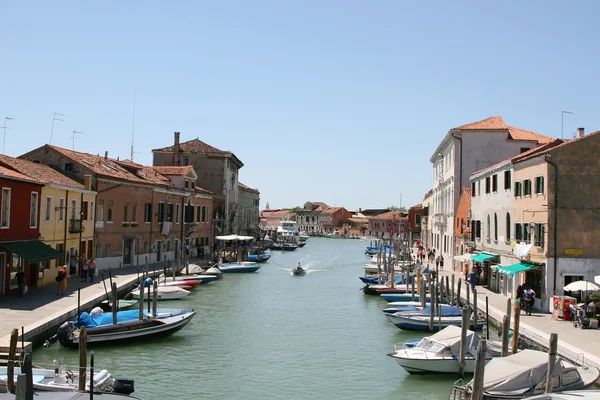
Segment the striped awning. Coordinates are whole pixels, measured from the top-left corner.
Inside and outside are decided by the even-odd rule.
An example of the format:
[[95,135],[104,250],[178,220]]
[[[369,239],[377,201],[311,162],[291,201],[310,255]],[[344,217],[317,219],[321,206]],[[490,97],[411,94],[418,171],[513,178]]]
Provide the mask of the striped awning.
[[514,276],[515,273],[527,271],[533,269],[538,268],[538,266],[530,264],[519,263],[508,266],[499,266],[497,270],[497,272],[509,275],[510,276]]

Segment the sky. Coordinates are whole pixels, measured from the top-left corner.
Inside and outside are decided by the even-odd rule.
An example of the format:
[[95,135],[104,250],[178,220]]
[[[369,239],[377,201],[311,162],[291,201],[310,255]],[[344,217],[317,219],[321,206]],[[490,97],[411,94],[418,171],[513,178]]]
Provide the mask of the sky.
[[312,200],[351,209],[418,205],[432,185],[432,169],[429,159],[449,129],[498,114],[510,125],[560,138],[564,110],[564,137],[571,137],[579,126],[590,132],[600,129],[598,107],[600,42],[596,27],[600,1],[559,2],[538,0],[493,2],[383,0],[372,2],[350,0],[280,1],[105,1],[99,2],[2,0],[0,6],[0,128],[8,117],[4,148],[6,155],[17,156],[49,142],[54,112],[66,115],[54,123],[52,144],[72,149],[75,130],[75,150],[130,159],[133,132],[136,163],[152,165],[152,149],[172,145],[174,131],[181,131],[181,141],[197,138],[220,149],[233,151],[244,164],[239,181],[260,191],[262,209],[268,201],[271,208],[293,207]]

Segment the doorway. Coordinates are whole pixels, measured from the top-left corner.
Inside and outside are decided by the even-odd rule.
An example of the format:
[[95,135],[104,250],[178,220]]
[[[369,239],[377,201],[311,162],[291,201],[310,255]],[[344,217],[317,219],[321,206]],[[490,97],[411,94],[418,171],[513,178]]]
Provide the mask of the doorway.
[[40,267],[40,263],[32,263],[34,264],[29,264],[30,273],[29,278],[29,282],[28,284],[29,288],[37,287],[39,277]]
[[124,239],[123,260],[123,265],[131,265],[132,263],[132,255],[133,239]]
[[5,294],[6,284],[6,253],[0,253],[0,295],[4,295]]
[[159,262],[161,261],[162,245],[162,241],[158,239],[156,248],[157,260],[155,261]]

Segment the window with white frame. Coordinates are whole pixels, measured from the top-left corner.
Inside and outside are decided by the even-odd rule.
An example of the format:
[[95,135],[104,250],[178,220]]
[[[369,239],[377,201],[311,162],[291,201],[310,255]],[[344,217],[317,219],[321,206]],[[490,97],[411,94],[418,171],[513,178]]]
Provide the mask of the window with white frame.
[[77,212],[76,214],[77,203],[76,199],[72,199],[71,202],[71,219],[77,219]]
[[30,211],[30,228],[37,228],[38,218],[39,195],[39,193],[35,192],[31,192]]
[[45,213],[45,221],[51,221],[52,211],[52,198],[51,196],[47,196],[46,198]]
[[1,219],[0,226],[3,228],[9,228],[10,224],[10,219],[11,197],[11,188],[2,188],[2,200]]
[[90,220],[93,221],[94,221],[95,217],[95,204],[93,201],[89,204],[91,204],[90,211]]
[[60,222],[64,221],[65,213],[65,198],[60,198],[59,201],[59,222]]

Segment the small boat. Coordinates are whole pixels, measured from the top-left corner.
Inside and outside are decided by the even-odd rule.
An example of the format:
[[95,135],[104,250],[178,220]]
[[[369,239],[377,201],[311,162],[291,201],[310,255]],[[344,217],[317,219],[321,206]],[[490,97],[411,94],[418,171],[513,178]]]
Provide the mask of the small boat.
[[295,276],[303,276],[306,274],[306,270],[302,268],[302,267],[298,265],[292,269],[292,274]]
[[264,252],[264,253],[248,255],[248,260],[254,262],[263,263],[267,261],[271,258],[271,256],[270,252]]
[[58,340],[63,347],[77,349],[79,345],[80,326],[85,326],[87,333],[87,345],[90,346],[117,342],[138,341],[169,336],[183,328],[197,314],[191,309],[158,309],[155,317],[146,313],[140,321],[138,310],[121,311],[117,313],[117,324],[112,324],[112,314],[103,314],[99,308],[100,313],[95,313],[96,309],[92,310],[94,317],[85,311],[72,321],[67,321],[60,326],[57,333],[45,342],[44,346],[48,347]]
[[[138,304],[138,300],[126,299],[119,299],[118,302],[118,311],[129,310],[134,308]],[[99,305],[102,310],[106,312],[111,311],[112,311],[112,302],[108,301],[109,300],[104,300]]]
[[[186,297],[191,293],[189,291],[176,286],[165,286],[159,285],[157,288],[157,294],[158,300],[177,300]],[[144,301],[152,301],[153,297],[153,287],[152,286],[145,288]],[[134,300],[140,300],[140,289],[138,288],[130,292]]]
[[222,279],[223,275],[223,272],[217,268],[213,266],[212,266],[206,270],[206,274],[209,275],[215,276],[217,280]]
[[[405,346],[399,349],[395,347],[393,353],[387,353],[387,355],[393,358],[408,372],[412,374],[420,374],[431,373],[438,374],[459,372],[459,364],[458,360],[460,353],[462,328],[454,326],[448,326],[434,335],[421,339],[415,346]],[[474,331],[467,330],[465,346],[465,368],[464,372],[470,374],[474,372],[477,348],[480,338]],[[492,354],[489,350],[486,356],[486,360],[490,360],[494,357],[499,357],[501,354]]]
[[363,289],[365,294],[381,295],[384,294],[408,294],[411,289],[410,285],[400,284],[396,285],[392,287],[387,284],[366,284]]
[[600,390],[584,390],[582,391],[568,391],[557,393],[553,393],[530,397],[527,399],[532,400],[600,400]]
[[[548,363],[548,353],[532,350],[524,350],[515,354],[491,360],[485,367],[483,387],[483,399],[487,400],[506,399],[518,399],[544,394],[547,377]],[[558,357],[554,366],[553,385],[552,392],[558,392],[579,390],[589,387],[597,381],[600,375],[600,371],[596,368],[591,366],[576,366]],[[465,385],[455,385],[452,390],[452,395],[470,394],[473,386],[473,380]],[[576,392],[583,395],[586,391]]]
[[303,231],[299,233],[299,238],[300,242],[306,242],[310,237]]
[[306,244],[306,242],[300,242],[296,244],[298,248],[303,248]]
[[[402,302],[413,301],[412,296],[412,294],[404,294],[391,293],[387,294],[382,294],[379,296],[389,302]],[[415,294],[414,299],[414,301],[420,301],[420,299],[419,295]],[[426,302],[430,301],[430,294],[426,295]]]
[[276,242],[272,244],[271,249],[272,250],[289,251],[293,251],[297,249],[298,248],[297,244]]
[[[416,302],[408,301],[410,302],[404,302],[398,305],[396,305],[383,309],[382,312],[388,314],[392,314],[403,311],[414,311],[421,310],[422,308],[421,304],[422,303],[414,301]],[[426,304],[427,307],[430,304]]]
[[[377,276],[360,276],[359,278],[363,283],[368,284],[379,284],[379,277]],[[395,280],[395,284],[401,284],[404,280],[404,276],[400,275],[400,276],[396,275]],[[382,276],[381,279],[383,283],[387,282],[392,277],[390,276]]]
[[166,282],[183,282],[184,285],[193,285],[195,288],[195,285],[208,283],[213,281],[217,279],[214,275],[194,275],[176,276],[174,280],[173,277],[166,277],[162,274],[159,278],[159,284]]
[[258,263],[247,261],[240,262],[224,263],[219,265],[218,267],[222,273],[247,273],[256,272],[261,267]]
[[[32,368],[33,387],[34,391],[67,392],[74,392],[78,390],[79,384],[79,375],[78,368],[74,368],[74,371],[68,370],[63,360],[54,360],[54,369]],[[112,387],[114,380],[109,372],[104,369],[94,374],[93,383],[93,391],[112,391]],[[0,392],[5,392],[8,376],[7,371],[8,367],[0,367]],[[21,367],[14,366],[14,382],[16,383],[17,377],[21,372]],[[90,390],[89,376],[87,377],[86,390]]]
[[[385,314],[388,319],[397,327],[404,330],[429,330],[430,313],[433,311],[429,305],[421,310],[413,311],[404,311],[391,314]],[[457,326],[461,326],[462,322],[462,311],[460,308],[448,305],[440,305],[441,317],[435,313],[434,319],[433,330],[436,331],[451,325]],[[484,321],[479,319],[475,327],[471,322],[471,328],[476,329],[482,329]]]
[[[394,267],[395,274],[399,275],[404,274],[407,268],[408,268],[412,271],[415,264],[411,261],[399,261]],[[385,266],[378,267],[376,264],[370,263],[364,265],[363,268],[366,274],[376,274],[381,272],[385,272]]]

